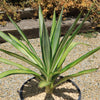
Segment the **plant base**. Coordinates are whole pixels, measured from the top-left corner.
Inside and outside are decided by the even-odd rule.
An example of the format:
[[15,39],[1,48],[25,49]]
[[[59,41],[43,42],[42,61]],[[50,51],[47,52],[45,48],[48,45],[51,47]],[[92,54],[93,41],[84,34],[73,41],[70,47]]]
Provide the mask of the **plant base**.
[[21,100],[81,100],[81,92],[77,85],[72,81],[70,80],[68,80],[59,86],[55,88],[52,94],[47,94],[45,93],[45,89],[43,88],[44,89],[37,88],[38,86],[38,81],[34,78],[36,77],[34,77],[30,79],[25,82],[22,86],[20,90],[20,96]]

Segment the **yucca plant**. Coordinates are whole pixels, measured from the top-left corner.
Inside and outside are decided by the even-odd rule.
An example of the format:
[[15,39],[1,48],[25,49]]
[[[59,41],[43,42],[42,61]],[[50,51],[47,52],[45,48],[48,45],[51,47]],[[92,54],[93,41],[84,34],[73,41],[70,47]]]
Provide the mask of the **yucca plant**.
[[65,72],[69,69],[73,67],[97,51],[100,50],[100,46],[95,49],[90,51],[74,61],[67,65],[62,67],[63,62],[64,62],[66,57],[73,48],[77,45],[82,43],[77,42],[73,42],[73,40],[77,34],[84,23],[90,11],[88,13],[80,25],[75,29],[77,23],[81,15],[81,12],[78,16],[73,24],[66,33],[60,42],[60,36],[61,24],[63,9],[62,10],[58,20],[58,22],[56,22],[56,14],[54,10],[53,20],[50,37],[48,36],[48,32],[46,27],[44,21],[41,8],[39,5],[39,25],[40,42],[42,54],[42,60],[39,58],[35,50],[22,31],[14,21],[8,16],[10,20],[15,26],[20,34],[23,38],[23,39],[27,44],[27,46],[22,42],[15,37],[13,35],[9,34],[8,35],[0,31],[0,37],[1,37],[5,40],[10,43],[17,49],[21,52],[28,57],[24,57],[15,53],[11,52],[6,50],[0,49],[0,51],[5,53],[16,58],[21,60],[29,64],[33,67],[37,68],[40,72],[41,74],[38,73],[22,65],[11,61],[0,57],[0,62],[7,63],[5,64],[13,65],[19,68],[19,69],[10,70],[0,73],[0,79],[7,76],[15,74],[31,74],[35,76],[39,81],[39,85],[37,85],[41,88],[45,87],[45,92],[48,93],[52,93],[55,87],[59,85],[69,79],[72,78],[85,74],[92,72],[97,70],[99,68],[90,69],[82,71],[79,72],[74,74],[68,75],[62,78],[56,83],[55,82],[57,78],[61,74]]

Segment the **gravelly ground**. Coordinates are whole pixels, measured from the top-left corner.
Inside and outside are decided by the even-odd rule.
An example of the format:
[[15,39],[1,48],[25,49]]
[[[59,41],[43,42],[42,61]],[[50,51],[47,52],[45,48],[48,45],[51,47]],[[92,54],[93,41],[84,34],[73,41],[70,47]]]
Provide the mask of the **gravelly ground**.
[[[82,92],[82,100],[100,100],[100,68],[98,71],[93,73],[81,76],[74,79],[73,80],[80,88]],[[11,75],[13,76],[6,77],[2,79],[0,79],[0,100],[20,100],[19,96],[17,92],[20,88],[23,83],[24,82],[28,79],[32,77],[32,75]],[[66,59],[66,60],[63,66],[74,60],[79,57],[83,54],[85,54],[87,51],[92,50],[92,49],[98,47],[96,46],[100,46],[100,34],[97,34],[99,35],[95,38],[89,38],[89,39],[82,36],[77,35],[74,41],[78,41],[90,44],[92,46],[79,45],[72,50]],[[65,75],[77,72],[82,70],[91,68],[100,67],[100,51],[97,52],[79,64],[62,75]],[[31,42],[39,55],[40,57],[41,55],[40,46],[39,42],[39,38],[35,39],[30,39]],[[20,52],[18,51],[8,43],[2,43],[1,45],[0,43],[0,48],[8,50],[20,54]],[[13,61],[18,62],[30,68],[31,68],[31,66],[21,61],[7,55],[1,52],[0,53],[0,57],[1,57],[12,60]],[[0,73],[7,70],[11,69],[15,69],[16,67],[8,65],[1,63],[0,64]],[[34,70],[38,71],[35,69],[34,69]]]

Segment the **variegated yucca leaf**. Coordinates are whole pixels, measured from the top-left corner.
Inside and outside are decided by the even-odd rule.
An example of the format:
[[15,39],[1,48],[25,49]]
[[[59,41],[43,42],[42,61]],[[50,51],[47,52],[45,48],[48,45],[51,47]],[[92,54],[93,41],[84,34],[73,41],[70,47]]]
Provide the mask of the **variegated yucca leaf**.
[[57,67],[57,65],[62,55],[67,47],[66,43],[69,36],[71,34],[75,27],[80,17],[81,13],[80,13],[78,17],[77,17],[75,21],[69,29],[68,32],[66,32],[65,36],[63,38],[60,43],[56,53],[55,54],[54,58],[53,56],[53,61],[51,70]]
[[67,55],[68,55],[73,48],[80,44],[86,45],[89,46],[88,44],[77,42],[72,42],[66,50],[65,48],[65,50],[61,57],[57,66],[57,68],[60,68],[65,60]]
[[29,70],[31,71],[27,70],[15,69],[14,70],[10,70],[0,73],[0,79],[7,76],[15,74],[30,74],[35,75],[39,77],[42,77],[37,73],[36,72]]
[[28,40],[24,33],[23,32],[17,24],[12,20],[10,16],[7,17],[10,19],[10,20],[14,25],[22,37],[29,47],[34,54],[37,55],[35,50],[31,44]]
[[32,66],[37,68],[38,70],[40,67],[38,65],[26,58],[20,55],[6,50],[0,49],[0,51],[5,53],[11,56],[21,60],[31,65]]
[[[42,56],[44,64],[45,67],[44,67],[48,74],[49,74],[51,63],[51,59],[52,53],[51,49],[50,42],[47,29],[45,25],[42,13],[41,8],[40,6],[39,9],[39,13],[40,17],[39,15],[40,24],[39,22],[40,26],[40,38],[41,46]],[[42,20],[42,21],[41,22],[41,20]]]
[[27,56],[35,63],[40,65],[42,68],[42,63],[39,57],[38,57],[29,50],[24,44],[15,37],[11,35],[9,35],[13,37],[10,37],[4,33],[2,32],[0,32],[0,36],[7,41],[13,45],[14,47]]
[[100,47],[98,47],[95,49],[90,51],[77,59],[63,68],[60,72],[61,73],[62,73],[73,67],[88,57],[99,50],[100,50]]
[[56,15],[55,11],[54,11],[52,24],[50,36],[50,42],[52,40],[54,32],[55,32],[56,26]]
[[31,70],[25,67],[20,64],[18,64],[9,60],[5,59],[0,57],[0,62],[10,65],[12,65],[18,67],[20,69],[27,70]]
[[[52,36],[51,41],[51,45],[52,53],[52,58],[54,56],[58,48],[59,44],[60,37],[61,33],[61,24],[62,18],[63,8],[60,15],[56,26],[53,26],[56,28],[52,31],[54,32],[50,35]],[[53,23],[55,23],[55,19],[54,17]],[[54,14],[55,14],[55,13],[54,12]],[[52,35],[52,34],[53,34],[54,35]]]
[[69,79],[80,76],[86,74],[93,72],[98,70],[98,68],[94,68],[92,69],[84,70],[74,74],[65,76],[64,78],[59,81],[59,82],[54,85],[54,87],[55,87],[60,84],[64,82]]

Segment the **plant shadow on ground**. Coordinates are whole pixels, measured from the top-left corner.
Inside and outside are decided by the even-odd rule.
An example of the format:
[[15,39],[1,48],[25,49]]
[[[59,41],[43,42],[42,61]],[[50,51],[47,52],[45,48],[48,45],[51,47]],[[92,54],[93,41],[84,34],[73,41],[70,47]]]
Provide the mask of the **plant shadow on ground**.
[[[35,79],[31,79],[27,81],[26,81],[22,87],[23,87],[22,90],[22,95],[21,95],[24,99],[28,97],[29,98],[30,96],[30,98],[34,96],[38,95],[44,92],[46,90],[44,88],[40,89],[42,88],[38,88],[38,81]],[[70,93],[74,93],[79,94],[77,89],[73,88],[68,89],[70,88],[61,87],[63,88],[58,88],[54,89],[53,95],[54,95],[59,98],[63,98],[65,100],[65,99],[68,100],[76,100],[74,98],[69,95],[68,96],[68,92],[70,95]],[[43,100],[55,100],[53,96],[50,94],[46,94],[44,98],[46,98]],[[69,82],[71,81],[67,81],[66,80],[66,85],[68,82]],[[63,83],[61,84],[64,84],[65,82]],[[65,94],[66,92],[67,94]]]
[[94,30],[90,30],[84,33],[80,33],[77,35],[81,35],[87,38],[96,38],[97,37],[99,32],[98,32]]

